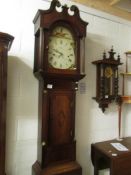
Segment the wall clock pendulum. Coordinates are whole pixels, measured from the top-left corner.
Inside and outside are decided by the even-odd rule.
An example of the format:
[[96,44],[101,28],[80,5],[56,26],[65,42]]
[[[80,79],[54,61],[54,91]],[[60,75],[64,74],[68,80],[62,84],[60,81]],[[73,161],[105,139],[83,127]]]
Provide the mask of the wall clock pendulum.
[[[49,9],[47,10],[38,10],[38,11],[34,19],[35,37],[35,47],[34,70],[34,75],[38,78],[39,82],[39,110],[38,114],[39,118],[38,123],[38,153],[37,160],[32,167],[32,171],[34,175],[54,175],[58,174],[69,175],[81,175],[82,171],[81,166],[77,163],[76,158],[76,142],[74,138],[75,130],[75,99],[76,91],[78,88],[78,81],[85,76],[84,67],[84,60],[86,29],[88,23],[82,20],[79,15],[79,9],[74,5],[69,8],[68,9],[67,5],[61,6],[60,2],[56,0],[53,0]],[[62,8],[61,12],[57,12],[57,8]],[[73,15],[68,14],[70,9],[73,13]]]

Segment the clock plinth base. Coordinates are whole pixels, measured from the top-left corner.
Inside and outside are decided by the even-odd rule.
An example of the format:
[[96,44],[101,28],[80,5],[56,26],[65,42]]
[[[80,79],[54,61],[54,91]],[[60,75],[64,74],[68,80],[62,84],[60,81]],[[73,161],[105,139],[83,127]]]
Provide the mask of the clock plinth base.
[[32,167],[32,175],[82,175],[82,169],[80,165],[75,161],[66,162],[53,165],[47,166],[47,167],[42,169],[39,163],[38,162],[37,160]]

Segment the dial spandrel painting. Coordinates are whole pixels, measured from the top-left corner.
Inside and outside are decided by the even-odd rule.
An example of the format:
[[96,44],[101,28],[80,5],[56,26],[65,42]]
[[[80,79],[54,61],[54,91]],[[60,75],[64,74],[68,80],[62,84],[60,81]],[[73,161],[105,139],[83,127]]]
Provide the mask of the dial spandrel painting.
[[55,27],[51,34],[49,40],[48,60],[50,67],[52,67],[58,69],[74,69],[76,66],[76,59],[75,61],[76,54],[75,49],[76,51],[76,43],[72,34],[68,29],[62,26]]

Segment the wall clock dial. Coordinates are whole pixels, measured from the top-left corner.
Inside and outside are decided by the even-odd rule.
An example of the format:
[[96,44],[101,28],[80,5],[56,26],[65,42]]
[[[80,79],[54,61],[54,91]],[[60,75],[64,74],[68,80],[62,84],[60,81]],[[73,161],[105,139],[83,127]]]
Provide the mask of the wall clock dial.
[[106,78],[110,78],[113,74],[113,71],[111,67],[109,66],[110,67],[106,67],[105,70],[105,76]]
[[76,43],[71,33],[67,28],[60,26],[59,26],[55,28],[51,34],[50,39],[49,37],[49,42],[48,59],[49,65],[54,68],[61,69],[74,69],[76,66],[76,58],[75,60],[76,54],[75,52],[76,48]]

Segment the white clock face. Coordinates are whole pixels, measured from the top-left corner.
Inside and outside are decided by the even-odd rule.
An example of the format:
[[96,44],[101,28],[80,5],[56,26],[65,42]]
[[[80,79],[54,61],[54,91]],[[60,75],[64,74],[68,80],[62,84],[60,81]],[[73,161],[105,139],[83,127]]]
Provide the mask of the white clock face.
[[48,59],[49,65],[54,68],[59,69],[75,69],[76,65],[76,58],[75,60],[76,54],[75,56],[76,45],[75,41],[70,31],[66,28],[62,26],[59,26],[54,29],[49,39]]

